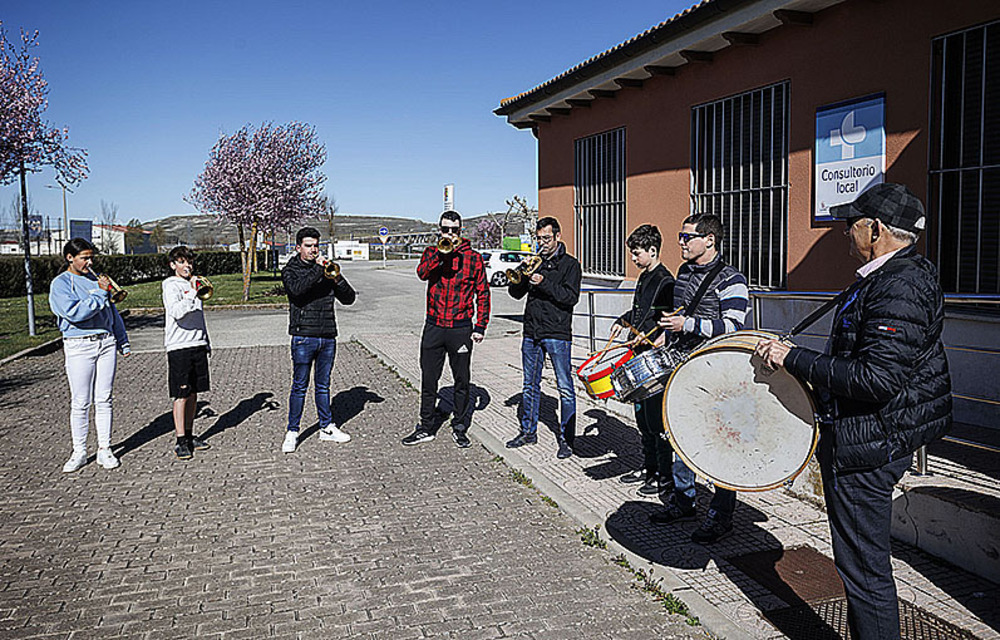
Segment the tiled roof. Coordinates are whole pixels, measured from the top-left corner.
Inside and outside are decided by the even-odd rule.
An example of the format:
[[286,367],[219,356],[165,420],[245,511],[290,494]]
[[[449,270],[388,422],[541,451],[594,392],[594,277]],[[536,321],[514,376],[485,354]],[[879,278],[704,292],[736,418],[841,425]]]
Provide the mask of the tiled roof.
[[586,71],[604,61],[613,62],[616,58],[633,56],[640,52],[663,43],[665,38],[690,29],[704,21],[738,5],[743,4],[744,0],[702,0],[689,8],[635,36],[630,39],[584,61],[553,78],[521,94],[502,100],[499,107],[493,112],[499,115],[505,115],[526,104],[531,102],[530,98],[538,96],[542,92],[549,93],[559,85],[572,84],[587,77]]

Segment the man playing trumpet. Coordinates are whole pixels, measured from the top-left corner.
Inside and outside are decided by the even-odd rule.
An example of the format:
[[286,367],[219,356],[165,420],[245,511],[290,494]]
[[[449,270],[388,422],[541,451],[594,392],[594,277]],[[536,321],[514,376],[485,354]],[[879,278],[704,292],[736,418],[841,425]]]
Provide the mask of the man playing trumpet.
[[320,232],[313,227],[304,227],[296,233],[296,254],[282,270],[282,279],[289,302],[289,333],[292,337],[293,380],[289,400],[288,426],[282,446],[283,453],[293,453],[298,445],[299,427],[309,383],[310,367],[315,369],[315,402],[320,424],[319,440],[346,443],[352,438],[334,424],[330,399],[330,380],[335,355],[337,330],[335,315],[335,300],[345,305],[354,304],[356,293],[338,269],[326,269],[326,260],[318,260]]
[[490,291],[486,279],[482,256],[460,235],[462,226],[460,213],[449,209],[440,216],[440,239],[437,246],[425,249],[417,269],[418,278],[427,282],[426,320],[420,344],[421,388],[420,418],[414,432],[402,439],[403,445],[414,445],[433,440],[435,436],[434,418],[439,380],[447,354],[454,380],[454,406],[452,424],[453,438],[457,446],[464,448],[471,444],[467,436],[470,420],[468,403],[472,344],[483,341],[490,314]]

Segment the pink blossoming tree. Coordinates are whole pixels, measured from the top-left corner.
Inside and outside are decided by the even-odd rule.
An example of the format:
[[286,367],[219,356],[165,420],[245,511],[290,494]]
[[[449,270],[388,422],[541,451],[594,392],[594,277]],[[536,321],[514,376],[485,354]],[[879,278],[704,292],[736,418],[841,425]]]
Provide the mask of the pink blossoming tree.
[[[325,146],[317,140],[314,127],[293,121],[283,125],[264,123],[258,129],[248,125],[232,135],[222,135],[212,149],[203,171],[195,180],[194,187],[186,199],[201,211],[221,217],[237,225],[239,231],[243,266],[244,302],[248,299],[251,272],[259,233],[288,228],[302,218],[319,215],[323,210],[322,192],[326,177],[319,169],[326,159]],[[244,229],[250,230],[249,247],[245,240]]]
[[54,168],[57,182],[64,186],[70,186],[84,180],[87,175],[86,151],[67,146],[68,130],[52,127],[41,118],[47,107],[48,84],[41,73],[39,59],[31,56],[31,49],[38,45],[38,31],[29,34],[22,30],[19,45],[8,39],[7,32],[0,21],[0,184],[8,184],[19,178],[20,182],[22,235],[28,303],[29,334],[35,336],[35,325],[28,225],[28,201],[26,174],[40,171],[47,166]]

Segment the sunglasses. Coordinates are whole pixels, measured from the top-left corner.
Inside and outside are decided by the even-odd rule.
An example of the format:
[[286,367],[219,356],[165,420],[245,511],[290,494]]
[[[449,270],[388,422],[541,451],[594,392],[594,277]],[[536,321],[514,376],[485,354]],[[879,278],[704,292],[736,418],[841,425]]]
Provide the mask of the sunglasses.
[[704,238],[709,234],[679,232],[678,236],[679,242],[686,243],[695,238]]
[[461,226],[440,225],[440,229],[441,233],[448,234],[456,234],[461,230]]

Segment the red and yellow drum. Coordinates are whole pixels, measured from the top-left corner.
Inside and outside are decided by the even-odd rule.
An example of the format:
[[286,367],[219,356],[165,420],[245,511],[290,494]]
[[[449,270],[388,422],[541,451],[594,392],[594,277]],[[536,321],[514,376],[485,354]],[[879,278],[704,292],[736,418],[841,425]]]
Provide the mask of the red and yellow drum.
[[622,366],[633,357],[633,352],[629,347],[621,345],[596,354],[588,359],[578,368],[577,373],[590,397],[597,399],[605,399],[615,395],[615,390],[611,378],[613,372]]

